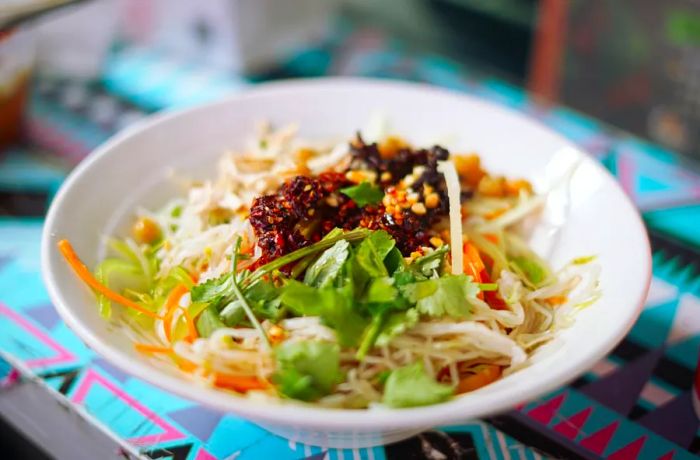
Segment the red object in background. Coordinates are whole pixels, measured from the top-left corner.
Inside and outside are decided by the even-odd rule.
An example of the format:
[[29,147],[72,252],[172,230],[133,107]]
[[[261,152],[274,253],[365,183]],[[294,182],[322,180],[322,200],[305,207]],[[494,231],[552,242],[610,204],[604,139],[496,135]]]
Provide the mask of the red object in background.
[[19,81],[14,83],[14,87],[8,95],[0,96],[0,149],[4,148],[20,139],[23,114],[26,107],[29,87],[29,75],[26,74],[19,77]]
[[568,0],[540,0],[538,8],[537,21],[531,54],[528,84],[529,90],[546,101],[553,101],[557,99],[559,94],[561,64],[565,45],[565,37],[567,26],[567,16]]
[[29,79],[32,58],[27,55],[30,47],[26,43],[27,38],[20,32],[11,30],[0,32],[0,60],[3,64],[0,69],[0,151],[20,139],[23,115],[27,102],[29,87]]

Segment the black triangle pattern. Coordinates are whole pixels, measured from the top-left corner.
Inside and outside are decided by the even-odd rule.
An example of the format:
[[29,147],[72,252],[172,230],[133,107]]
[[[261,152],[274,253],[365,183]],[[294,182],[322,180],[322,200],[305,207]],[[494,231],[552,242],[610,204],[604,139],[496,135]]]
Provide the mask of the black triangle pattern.
[[185,444],[161,448],[145,451],[144,455],[152,459],[186,460],[193,447],[192,443]]
[[53,371],[42,374],[40,376],[43,380],[61,379],[61,383],[58,389],[59,393],[65,396],[69,393],[75,383],[76,379],[82,368],[75,368],[71,369],[58,371]]

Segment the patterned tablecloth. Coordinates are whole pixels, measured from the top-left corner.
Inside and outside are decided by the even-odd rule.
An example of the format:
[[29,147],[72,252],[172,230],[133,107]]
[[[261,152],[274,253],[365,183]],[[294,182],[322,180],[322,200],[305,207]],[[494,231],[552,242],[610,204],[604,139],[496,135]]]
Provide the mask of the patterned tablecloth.
[[[178,61],[145,50],[131,49],[113,54],[101,81],[84,83],[57,79],[37,80],[31,103],[29,126],[31,143],[16,148],[0,158],[0,205],[9,213],[35,216],[0,218],[0,352],[7,362],[0,361],[0,401],[25,381],[37,383],[57,401],[111,437],[124,456],[200,460],[220,459],[307,458],[351,459],[532,458],[690,459],[700,453],[700,426],[691,406],[691,387],[700,347],[700,284],[692,248],[700,248],[700,177],[674,155],[564,108],[539,106],[517,87],[483,76],[438,57],[414,55],[371,31],[359,31],[333,43],[301,52],[274,73],[254,79],[243,79]],[[216,411],[164,392],[119,370],[87,349],[56,315],[39,275],[39,244],[43,212],[69,167],[113,132],[158,109],[196,103],[270,78],[342,74],[401,78],[428,82],[479,96],[525,112],[576,142],[608,167],[639,206],[654,238],[654,277],[646,307],[630,334],[611,354],[570,385],[499,416],[438,429],[394,445],[344,451],[296,444],[275,436],[242,419]],[[682,242],[685,246],[666,243],[671,239]]]

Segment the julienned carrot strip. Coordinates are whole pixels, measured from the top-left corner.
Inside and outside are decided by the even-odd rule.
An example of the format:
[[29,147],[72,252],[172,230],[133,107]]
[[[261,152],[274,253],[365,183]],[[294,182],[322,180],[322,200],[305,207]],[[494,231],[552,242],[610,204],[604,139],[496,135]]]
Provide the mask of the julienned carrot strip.
[[196,364],[179,356],[174,356],[175,361],[178,366],[181,370],[185,372],[190,373],[194,372],[198,367]]
[[125,297],[111,290],[96,279],[89,270],[79,258],[75,252],[72,246],[67,240],[63,239],[58,242],[58,249],[79,278],[94,290],[111,300],[124,306],[135,310],[147,316],[158,319],[161,318],[157,314],[147,309]]
[[552,306],[557,306],[562,305],[567,302],[568,299],[567,296],[561,295],[557,295],[559,296],[553,296],[545,299],[545,302]]
[[237,376],[228,374],[216,373],[216,372],[212,374],[213,376],[213,384],[218,387],[230,389],[240,392],[246,392],[252,390],[259,390],[269,388],[269,383],[256,377],[248,376]]
[[490,212],[485,214],[484,217],[485,219],[490,220],[496,219],[498,217],[504,214],[509,208],[507,207],[505,208],[501,208]]
[[197,339],[198,336],[194,321],[191,315],[187,309],[183,309],[186,322],[188,330],[188,334],[187,339],[188,341],[192,342]]
[[483,365],[481,369],[475,373],[467,376],[461,379],[457,387],[457,394],[476,390],[477,389],[487,385],[498,379],[501,375],[501,367],[496,365]]
[[467,241],[464,246],[464,262],[463,267],[464,271],[467,275],[471,275],[474,282],[481,283],[481,272],[484,270],[485,266],[480,256],[477,248]]
[[482,235],[489,241],[495,244],[498,244],[499,242],[499,236],[493,233],[486,233]]
[[134,343],[135,350],[145,353],[168,353],[172,352],[171,347],[167,347],[165,346],[152,344],[142,343]]
[[171,341],[171,328],[172,318],[178,306],[180,300],[189,290],[185,284],[178,284],[168,295],[165,304],[165,313],[163,318],[164,332],[167,339]]

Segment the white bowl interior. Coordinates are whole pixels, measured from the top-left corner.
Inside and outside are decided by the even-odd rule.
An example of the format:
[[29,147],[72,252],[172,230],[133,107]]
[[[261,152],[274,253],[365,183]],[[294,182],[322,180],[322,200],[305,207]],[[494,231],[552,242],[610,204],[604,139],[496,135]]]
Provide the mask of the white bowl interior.
[[[75,170],[56,197],[47,219],[43,244],[43,268],[45,280],[54,303],[67,323],[96,351],[133,374],[173,392],[263,423],[314,430],[352,430],[367,431],[423,428],[481,416],[506,409],[552,389],[579,375],[603,356],[624,336],[637,316],[647,290],[651,265],[647,236],[636,210],[609,174],[593,160],[573,150],[571,143],[520,115],[470,97],[418,85],[360,80],[333,79],[274,83],[216,103],[176,113],[160,115],[116,136],[96,151]],[[99,261],[102,236],[123,230],[136,205],[158,207],[180,190],[167,178],[169,169],[197,178],[213,173],[216,161],[223,152],[240,147],[258,120],[267,119],[276,124],[299,123],[302,135],[307,138],[350,137],[378,110],[386,114],[393,131],[419,144],[447,135],[453,152],[479,152],[489,170],[531,179],[540,184],[555,154],[567,148],[568,158],[580,158],[582,162],[572,177],[570,192],[571,206],[551,260],[555,266],[578,256],[597,254],[602,268],[601,283],[603,298],[580,314],[572,327],[562,332],[556,342],[543,348],[543,358],[533,365],[480,390],[444,404],[423,408],[376,411],[370,419],[360,411],[316,409],[287,404],[273,408],[268,404],[247,400],[213,389],[202,389],[175,373],[153,366],[146,357],[134,351],[128,338],[99,317],[93,295],[75,277],[56,250],[56,241],[67,237],[89,267]]]

